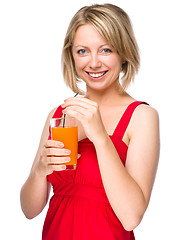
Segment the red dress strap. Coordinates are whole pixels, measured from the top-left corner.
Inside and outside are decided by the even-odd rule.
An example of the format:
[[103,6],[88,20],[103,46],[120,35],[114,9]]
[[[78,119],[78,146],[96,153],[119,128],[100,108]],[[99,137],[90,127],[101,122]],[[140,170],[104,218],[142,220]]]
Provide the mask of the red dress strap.
[[[61,105],[58,107],[57,108],[55,112],[52,117],[53,118],[60,118],[62,115],[62,111],[63,109]],[[51,128],[49,125],[49,133],[48,140],[51,140]]]
[[56,110],[52,117],[53,118],[61,118],[62,114],[62,110],[63,110],[62,106],[60,105]]
[[149,105],[148,103],[140,101],[136,101],[132,103],[126,108],[126,109],[121,118],[113,134],[115,136],[117,136],[122,139],[125,132],[127,128],[133,113],[137,106],[141,104],[145,104]]

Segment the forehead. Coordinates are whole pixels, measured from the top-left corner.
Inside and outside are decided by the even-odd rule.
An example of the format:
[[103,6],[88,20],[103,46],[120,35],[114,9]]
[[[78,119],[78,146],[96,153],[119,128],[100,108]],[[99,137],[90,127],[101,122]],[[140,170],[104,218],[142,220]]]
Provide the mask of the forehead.
[[77,46],[80,45],[84,46],[97,45],[102,45],[107,44],[107,42],[94,28],[94,27],[88,24],[84,25],[83,25],[78,28],[75,34],[74,40],[73,42],[73,46]]

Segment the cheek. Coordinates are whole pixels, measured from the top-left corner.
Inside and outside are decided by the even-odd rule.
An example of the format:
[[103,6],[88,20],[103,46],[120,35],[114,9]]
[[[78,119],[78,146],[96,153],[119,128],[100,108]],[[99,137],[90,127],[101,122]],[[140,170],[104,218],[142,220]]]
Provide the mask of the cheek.
[[122,64],[118,61],[114,61],[113,64],[112,66],[111,64],[111,68],[114,69],[114,73],[116,73],[117,74],[118,72],[119,74],[122,68]]
[[107,65],[112,69],[116,71],[117,71],[121,70],[122,66],[122,62],[120,58],[118,57],[120,56],[113,56],[115,55],[111,56],[112,57],[108,58]]
[[78,71],[83,69],[84,68],[86,64],[84,59],[78,58],[80,59],[75,58],[74,61],[76,70]]

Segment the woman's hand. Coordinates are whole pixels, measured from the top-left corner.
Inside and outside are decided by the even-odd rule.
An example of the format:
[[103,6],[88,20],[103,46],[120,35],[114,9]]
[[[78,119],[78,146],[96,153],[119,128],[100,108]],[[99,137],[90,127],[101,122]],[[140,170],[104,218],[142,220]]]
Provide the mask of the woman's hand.
[[72,97],[65,100],[65,103],[61,106],[64,108],[63,113],[67,114],[72,117],[75,117],[82,125],[86,135],[90,140],[94,143],[98,141],[107,135],[106,131],[102,122],[101,116],[99,110],[98,104],[97,103],[83,97],[75,97],[77,98]]
[[50,174],[54,171],[61,171],[66,169],[66,165],[63,164],[66,163],[70,161],[70,157],[69,156],[71,152],[70,151],[70,150],[64,148],[64,144],[61,142],[53,140],[48,140],[42,150],[39,158],[35,166],[35,169],[40,175],[45,176]]

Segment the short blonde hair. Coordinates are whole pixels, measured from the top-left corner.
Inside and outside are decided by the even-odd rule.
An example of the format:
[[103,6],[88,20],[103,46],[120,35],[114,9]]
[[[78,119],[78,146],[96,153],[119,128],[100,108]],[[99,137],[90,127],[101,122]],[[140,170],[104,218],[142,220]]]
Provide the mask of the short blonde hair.
[[96,30],[107,42],[110,45],[116,50],[120,57],[124,60],[124,64],[122,66],[122,71],[123,75],[121,79],[121,85],[124,91],[133,79],[135,75],[138,71],[140,64],[140,58],[138,46],[136,41],[130,19],[126,12],[120,8],[114,5],[110,4],[93,4],[95,5],[87,6],[82,8],[75,14],[70,23],[65,37],[63,49],[62,54],[62,64],[64,80],[67,86],[68,86],[75,92],[79,92],[83,94],[83,91],[78,88],[77,84],[80,80],[76,73],[74,61],[72,53],[72,46],[74,39],[76,31],[79,27],[83,25],[88,24],[92,25]]

